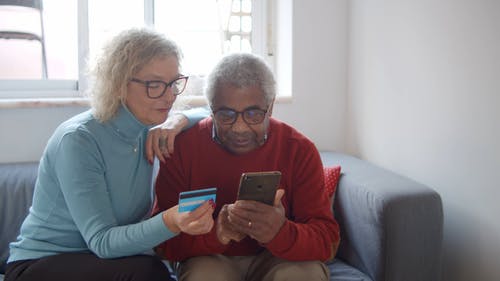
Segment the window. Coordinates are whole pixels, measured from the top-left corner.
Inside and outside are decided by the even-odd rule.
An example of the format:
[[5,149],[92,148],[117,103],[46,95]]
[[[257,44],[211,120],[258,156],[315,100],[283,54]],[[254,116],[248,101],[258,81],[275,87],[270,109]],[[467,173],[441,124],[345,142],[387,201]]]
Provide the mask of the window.
[[[118,0],[72,0],[68,1],[54,0],[43,0],[42,22],[34,9],[23,11],[18,7],[0,7],[0,31],[6,26],[30,28],[42,38],[46,53],[46,73],[44,74],[42,43],[35,40],[0,39],[0,98],[78,97],[86,90],[88,82],[85,73],[88,64],[92,64],[105,42],[122,30],[127,28],[149,26],[165,34],[179,44],[184,54],[183,73],[190,75],[188,94],[200,95],[204,77],[219,58],[228,52],[241,51],[257,53],[270,60],[271,56],[264,56],[266,16],[267,1],[257,0]],[[24,15],[23,26],[14,22]]]

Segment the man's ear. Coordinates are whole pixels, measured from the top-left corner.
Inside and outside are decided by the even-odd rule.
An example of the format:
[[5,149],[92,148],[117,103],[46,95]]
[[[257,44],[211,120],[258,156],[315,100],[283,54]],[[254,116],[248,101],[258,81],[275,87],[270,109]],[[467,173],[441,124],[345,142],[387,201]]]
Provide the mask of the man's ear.
[[272,116],[272,112],[275,100],[275,98],[273,98],[273,99],[270,106],[269,107],[268,112],[268,116]]

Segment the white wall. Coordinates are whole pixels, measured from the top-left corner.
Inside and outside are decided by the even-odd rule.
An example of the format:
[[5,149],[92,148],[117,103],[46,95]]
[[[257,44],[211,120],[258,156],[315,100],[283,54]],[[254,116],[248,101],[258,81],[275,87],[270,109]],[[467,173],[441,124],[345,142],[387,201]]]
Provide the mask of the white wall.
[[47,141],[56,127],[63,121],[76,114],[85,110],[87,108],[79,107],[52,107],[50,108],[30,108],[8,109],[0,109],[0,163],[34,161],[38,161],[42,153]]
[[351,0],[350,5],[349,27],[348,120],[348,151],[428,185],[440,193],[444,203],[445,233],[444,280],[500,280],[500,218],[500,205],[496,202],[500,196],[498,173],[500,163],[500,0],[409,0],[401,1],[381,0],[377,1]]
[[[278,118],[295,126],[313,140],[321,150],[341,150],[344,146],[344,121],[346,82],[346,41],[347,7],[346,0],[339,1],[321,0],[298,1],[278,0],[278,5],[281,10],[279,24],[280,33],[278,35],[289,42],[278,46],[282,55],[279,60],[291,62],[292,69],[282,69],[289,72],[292,80],[290,85],[281,88],[292,90],[292,102],[275,104],[273,115]],[[69,117],[86,109],[82,107],[57,107],[51,108],[0,109],[0,162],[17,162],[38,160],[49,137],[58,124]]]
[[[293,101],[289,104],[277,104],[273,115],[293,125],[315,142],[319,149],[326,150],[343,150],[345,145],[345,113],[346,107],[347,31],[347,0],[312,0],[304,1],[293,1],[292,46],[287,47],[292,49],[292,85]],[[287,46],[280,46],[285,49]]]

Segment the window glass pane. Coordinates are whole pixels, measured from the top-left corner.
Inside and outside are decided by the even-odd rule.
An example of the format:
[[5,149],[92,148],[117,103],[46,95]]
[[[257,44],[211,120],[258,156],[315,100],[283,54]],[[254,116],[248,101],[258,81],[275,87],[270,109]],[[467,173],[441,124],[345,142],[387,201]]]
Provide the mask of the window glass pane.
[[251,2],[251,0],[242,0],[241,5],[241,11],[245,13],[251,13],[252,9]]
[[232,12],[240,12],[240,0],[235,0],[233,1],[232,2]]
[[241,40],[241,36],[239,35],[232,35],[230,39],[231,47],[231,51],[233,52],[237,52],[241,51],[241,47],[240,44]]
[[230,32],[236,32],[240,31],[240,17],[238,16],[231,16],[230,18],[229,27],[230,28],[228,28]]
[[251,47],[250,40],[247,38],[241,40],[241,51],[244,52],[251,52]]
[[[0,79],[43,79],[44,66],[43,61],[43,46],[45,46],[46,66],[47,79],[67,79],[76,80],[78,76],[77,1],[44,0],[43,5],[43,16],[41,21],[38,10],[24,7],[0,6],[0,31],[18,31],[30,33],[37,35],[30,40],[20,38],[0,39]],[[42,21],[43,23],[43,34],[42,31]]]
[[98,0],[88,0],[89,28],[89,60],[90,64],[94,63],[104,45],[112,38],[121,31],[135,27],[144,27],[144,0],[129,0],[125,1],[119,0],[108,0],[104,1]]
[[39,42],[35,41],[17,40],[10,40],[0,39],[0,79],[42,79],[42,69],[41,50]]
[[[184,54],[182,66],[184,74],[191,75],[185,94],[201,95],[204,77],[224,54],[241,51],[252,52],[251,40],[252,24],[250,12],[244,14],[245,18],[242,23],[241,5],[240,0],[220,0],[216,1],[198,0],[159,0],[154,2],[154,25],[156,29],[174,40],[181,48]],[[247,1],[244,8],[251,12],[251,1]],[[242,27],[246,33],[242,38]],[[242,43],[242,39],[247,40]]]
[[251,17],[249,16],[243,16],[241,22],[241,31],[246,32],[248,33],[252,31],[252,24]]
[[174,0],[162,0],[160,1],[155,1],[155,28],[159,31],[164,33],[175,41],[181,48],[184,55],[183,64],[183,71],[198,75],[208,73],[218,60],[222,53],[223,55],[221,38],[223,35],[221,32],[216,1],[196,0],[186,0],[182,1]]
[[[15,90],[23,91],[25,97],[30,97],[29,89],[49,89],[70,90],[73,95],[77,87],[78,80],[86,69],[79,62],[86,61],[92,66],[99,55],[103,46],[120,31],[133,27],[145,27],[145,22],[153,24],[154,28],[164,33],[178,43],[184,54],[182,72],[190,76],[186,94],[201,94],[204,77],[224,54],[241,51],[250,52],[254,51],[251,39],[254,31],[252,25],[252,0],[126,0],[87,0],[83,1],[43,0],[43,37],[40,18],[36,9],[24,10],[20,7],[8,7],[0,6],[0,30],[4,27],[8,30],[33,30],[34,34],[43,38],[44,45],[38,40],[28,40],[0,39],[0,97],[20,96]],[[154,2],[154,19],[145,14],[144,5]],[[80,58],[79,52],[86,52],[88,47],[88,57]],[[83,12],[88,12],[88,19],[80,18]],[[43,49],[45,45],[45,68],[43,62]],[[87,81],[80,81],[79,85],[87,85]],[[37,91],[33,96],[41,96],[41,92]],[[68,91],[55,94],[68,95]],[[79,28],[78,22],[86,25]],[[88,26],[88,34],[79,32],[86,31]],[[191,85],[196,89],[190,92]],[[261,37],[255,37],[258,42]],[[84,7],[82,12],[77,10]]]

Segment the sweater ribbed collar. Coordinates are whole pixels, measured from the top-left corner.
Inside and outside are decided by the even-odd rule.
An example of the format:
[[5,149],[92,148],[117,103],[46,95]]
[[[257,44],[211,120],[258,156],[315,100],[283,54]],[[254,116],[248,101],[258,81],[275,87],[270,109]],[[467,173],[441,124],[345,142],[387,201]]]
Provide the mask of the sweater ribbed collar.
[[152,126],[145,125],[138,120],[129,110],[126,106],[122,104],[119,109],[115,117],[110,120],[110,125],[119,136],[125,139],[130,140],[135,140]]

